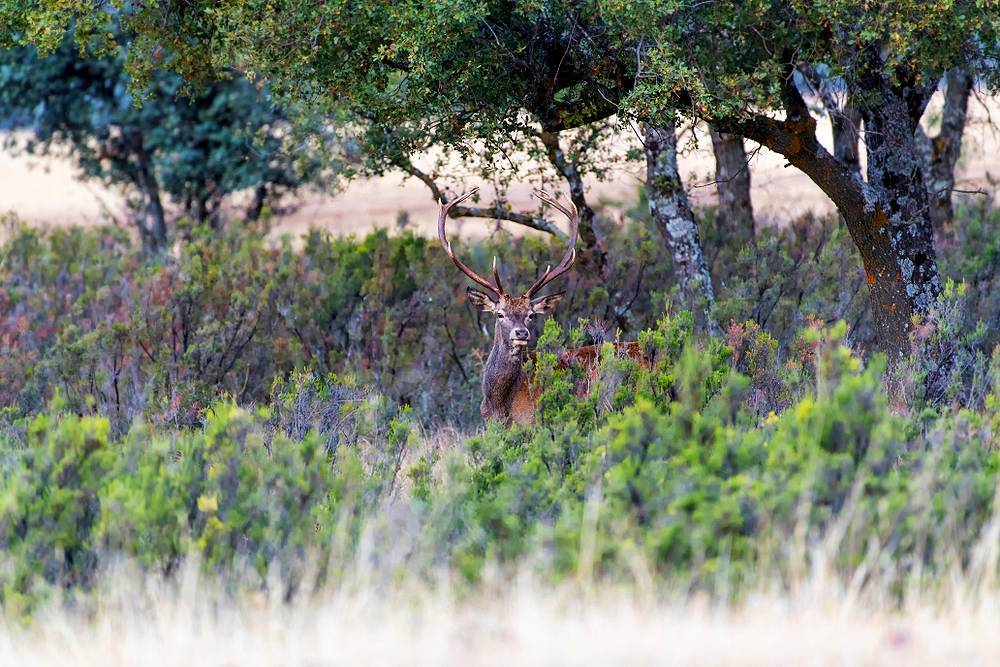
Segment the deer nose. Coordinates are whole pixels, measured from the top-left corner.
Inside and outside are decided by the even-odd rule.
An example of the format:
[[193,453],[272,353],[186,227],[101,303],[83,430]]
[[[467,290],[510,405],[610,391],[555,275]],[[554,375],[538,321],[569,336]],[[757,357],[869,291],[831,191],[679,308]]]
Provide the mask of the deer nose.
[[512,339],[517,340],[528,340],[530,335],[529,331],[525,328],[519,328],[512,330],[511,335]]

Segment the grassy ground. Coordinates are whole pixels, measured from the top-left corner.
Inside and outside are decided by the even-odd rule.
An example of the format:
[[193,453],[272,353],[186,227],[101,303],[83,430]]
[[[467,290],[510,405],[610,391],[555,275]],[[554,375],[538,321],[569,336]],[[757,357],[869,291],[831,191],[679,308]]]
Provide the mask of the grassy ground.
[[996,633],[1000,596],[958,594],[939,601],[911,599],[901,609],[888,604],[876,593],[852,594],[821,579],[811,580],[794,593],[757,593],[738,605],[718,605],[678,593],[659,600],[583,587],[544,589],[526,580],[493,583],[474,599],[461,600],[422,589],[384,597],[360,581],[338,593],[289,607],[263,595],[233,602],[190,576],[177,589],[126,578],[105,593],[95,615],[87,617],[62,610],[50,614],[28,631],[8,626],[0,629],[0,664],[9,665],[359,665],[889,665],[1000,665],[1000,634]]

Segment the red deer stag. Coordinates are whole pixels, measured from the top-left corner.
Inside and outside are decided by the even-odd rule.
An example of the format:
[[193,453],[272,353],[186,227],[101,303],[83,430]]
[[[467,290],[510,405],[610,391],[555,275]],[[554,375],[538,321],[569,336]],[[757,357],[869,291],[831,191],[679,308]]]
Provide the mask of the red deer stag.
[[[533,421],[538,393],[524,367],[537,341],[539,316],[551,312],[566,292],[558,292],[547,296],[535,297],[539,291],[571,268],[575,259],[579,217],[578,210],[572,202],[566,207],[544,191],[535,192],[535,196],[566,215],[570,220],[569,248],[554,270],[550,265],[523,295],[517,296],[507,293],[502,286],[495,256],[493,260],[493,282],[483,278],[456,257],[446,236],[445,225],[451,208],[474,194],[477,188],[439,207],[438,236],[444,251],[460,271],[487,291],[467,288],[470,301],[481,310],[495,314],[496,320],[493,345],[485,365],[482,382],[483,398],[480,411],[484,418],[527,424]],[[593,369],[599,353],[599,346],[589,346],[565,352],[560,359],[560,366],[577,363]],[[632,357],[639,357],[639,344],[632,342],[617,345],[619,353]]]

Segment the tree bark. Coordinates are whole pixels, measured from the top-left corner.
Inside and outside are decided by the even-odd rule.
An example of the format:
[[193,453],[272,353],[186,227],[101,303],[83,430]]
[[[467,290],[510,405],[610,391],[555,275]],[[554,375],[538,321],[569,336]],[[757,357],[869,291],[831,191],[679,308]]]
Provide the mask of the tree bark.
[[874,189],[888,217],[887,224],[881,229],[888,235],[894,255],[895,273],[884,274],[878,278],[893,278],[902,284],[906,292],[911,315],[926,313],[934,304],[939,295],[941,286],[938,272],[922,161],[914,133],[930,95],[925,91],[910,90],[899,91],[884,85],[879,105],[863,111],[867,157],[867,181],[870,188]]
[[743,137],[718,131],[710,126],[710,132],[716,164],[716,184],[719,202],[718,213],[721,223],[720,228],[739,245],[752,242],[755,234],[751,194],[751,177]]
[[955,169],[960,153],[967,116],[968,101],[971,93],[973,78],[962,69],[948,71],[945,77],[946,89],[940,132],[932,139],[926,136],[918,124],[916,134],[924,159],[924,178],[928,194],[930,219],[936,231],[941,231],[953,220],[952,192],[955,182]]
[[566,181],[570,188],[570,196],[580,215],[579,226],[579,236],[585,247],[584,252],[579,255],[579,262],[594,275],[601,278],[607,277],[608,270],[605,251],[594,226],[594,212],[586,200],[583,181],[574,163],[568,159],[560,144],[560,136],[558,131],[543,130],[539,136],[550,162]]
[[677,140],[673,122],[657,126],[643,124],[647,177],[646,186],[650,211],[672,254],[674,270],[682,299],[695,315],[697,323],[712,336],[722,333],[712,313],[714,293],[697,226],[681,181],[677,164]]
[[864,117],[869,161],[869,181],[865,184],[859,173],[830,154],[816,139],[815,124],[800,96],[789,94],[786,104],[786,120],[779,120],[759,115],[751,118],[722,121],[727,131],[738,133],[785,156],[791,164],[807,174],[836,204],[860,253],[868,284],[876,333],[880,347],[894,363],[909,353],[909,337],[913,315],[925,313],[933,304],[940,289],[920,160],[913,137],[914,115],[919,119],[919,103],[886,86],[880,93],[880,107],[867,111]]
[[123,136],[128,144],[136,161],[136,171],[138,184],[145,195],[147,200],[147,212],[152,222],[151,227],[140,228],[141,236],[150,244],[152,251],[166,246],[167,236],[165,217],[158,182],[151,168],[149,155],[144,145],[144,141],[141,133],[135,130],[128,129],[123,132]]
[[859,141],[859,135],[861,124],[861,114],[853,104],[849,93],[842,109],[833,111],[831,118],[833,133],[834,157],[855,171],[860,171]]

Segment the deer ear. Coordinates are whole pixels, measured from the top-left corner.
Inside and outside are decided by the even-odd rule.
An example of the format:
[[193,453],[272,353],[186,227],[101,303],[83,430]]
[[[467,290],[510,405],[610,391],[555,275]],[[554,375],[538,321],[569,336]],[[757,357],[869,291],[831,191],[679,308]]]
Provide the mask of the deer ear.
[[467,295],[469,300],[473,305],[475,307],[483,311],[494,312],[496,308],[496,303],[490,295],[470,287],[467,290]]
[[537,314],[545,314],[553,310],[565,295],[565,291],[535,299],[531,302],[532,310]]

